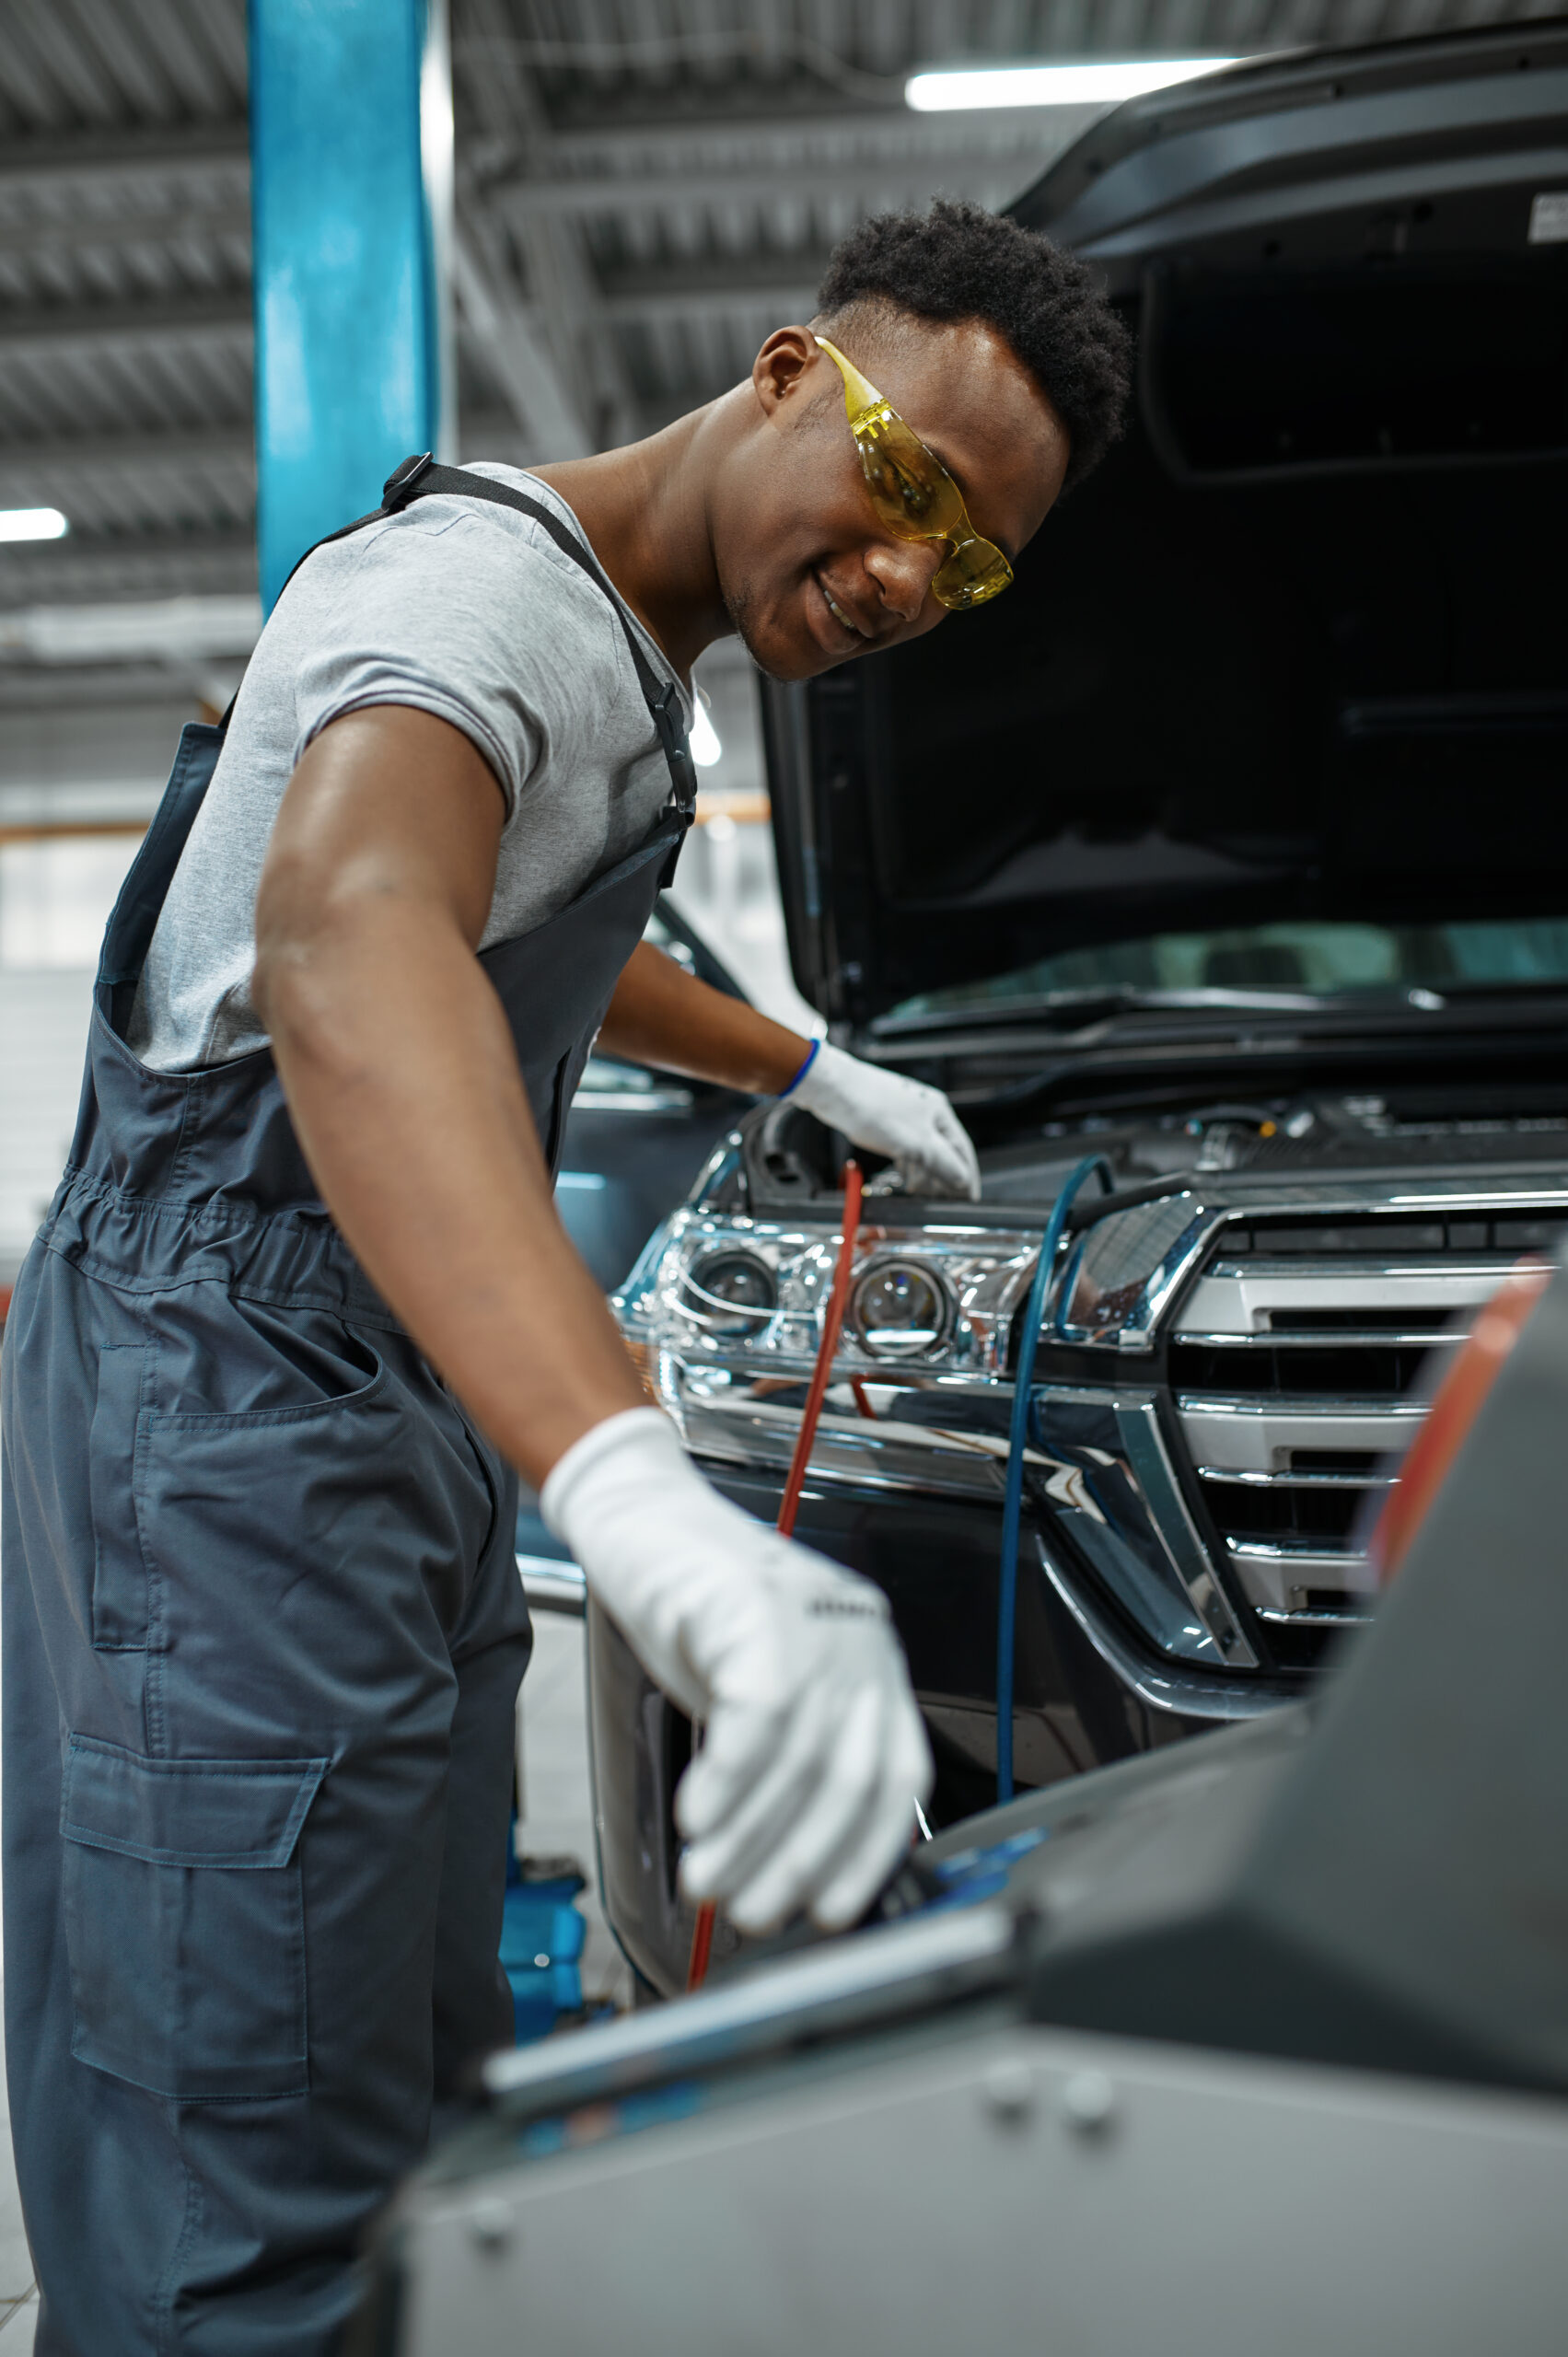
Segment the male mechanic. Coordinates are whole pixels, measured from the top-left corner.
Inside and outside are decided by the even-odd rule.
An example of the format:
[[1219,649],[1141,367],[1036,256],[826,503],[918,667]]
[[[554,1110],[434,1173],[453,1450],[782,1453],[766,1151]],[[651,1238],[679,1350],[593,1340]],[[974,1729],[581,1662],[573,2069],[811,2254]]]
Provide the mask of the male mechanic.
[[5,1363],[5,1983],[11,2118],[49,2356],[319,2357],[354,2306],[356,2235],[425,2140],[465,2059],[507,2037],[510,2011],[496,1964],[516,1693],[530,1639],[512,1553],[517,1468],[648,1671],[708,1732],[679,1794],[686,1890],[758,1928],[806,1908],[826,1927],[853,1922],[897,1860],[930,1772],[924,1736],[881,1594],[717,1499],[653,1409],[551,1202],[563,1115],[589,1048],[759,1094],[786,1092],[930,1194],[976,1193],[974,1152],[941,1094],[804,1038],[691,979],[640,939],[686,820],[691,663],[732,629],[767,675],[795,680],[920,634],[1000,591],[1053,503],[1114,435],[1127,380],[1122,332],[1079,266],[1011,224],[962,205],[868,223],[834,257],[816,322],[771,333],[745,383],[643,444],[581,462],[409,482],[375,518],[312,552],[265,627],[226,731],[192,730],[108,932],[73,1159],[16,1291]]

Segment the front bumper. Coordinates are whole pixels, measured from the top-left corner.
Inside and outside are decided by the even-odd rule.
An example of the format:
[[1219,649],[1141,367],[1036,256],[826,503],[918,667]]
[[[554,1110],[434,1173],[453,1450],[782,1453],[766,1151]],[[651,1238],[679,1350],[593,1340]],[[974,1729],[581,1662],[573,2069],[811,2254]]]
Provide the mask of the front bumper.
[[[933,1818],[949,1824],[993,1802],[996,1756],[995,1641],[1002,1514],[996,1503],[868,1492],[812,1476],[800,1504],[796,1538],[876,1582],[888,1595],[937,1761]],[[1014,1726],[1016,1771],[1021,1785],[1040,1787],[1224,1723],[1273,1709],[1295,1690],[1278,1681],[1208,1675],[1157,1660],[1115,1623],[1048,1546],[1042,1521],[1026,1515],[1020,1550]],[[691,1724],[651,1682],[611,1622],[590,1604],[587,1612],[591,1741],[601,1879],[607,1917],[635,1971],[660,1994],[683,1988],[695,1913],[678,1895],[673,1793],[691,1752]],[[783,1481],[708,1461],[702,1469],[721,1492],[762,1521],[776,1520]],[[722,1921],[715,1934],[714,1961],[734,1957],[744,1944]]]

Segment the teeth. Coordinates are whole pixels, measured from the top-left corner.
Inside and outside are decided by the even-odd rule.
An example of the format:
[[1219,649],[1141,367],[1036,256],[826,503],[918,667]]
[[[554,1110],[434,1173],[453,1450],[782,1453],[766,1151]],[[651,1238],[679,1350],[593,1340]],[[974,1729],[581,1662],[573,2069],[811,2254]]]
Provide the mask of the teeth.
[[831,613],[843,628],[857,636],[861,634],[857,627],[844,612],[823,585],[823,594]]

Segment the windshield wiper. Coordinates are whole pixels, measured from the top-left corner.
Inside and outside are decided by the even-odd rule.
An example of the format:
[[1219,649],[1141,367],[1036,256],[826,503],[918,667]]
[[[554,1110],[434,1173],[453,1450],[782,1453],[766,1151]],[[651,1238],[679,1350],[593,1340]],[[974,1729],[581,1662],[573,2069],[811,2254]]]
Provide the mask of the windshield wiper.
[[1079,1021],[1092,1020],[1097,1008],[1109,1013],[1133,1010],[1171,1008],[1182,1010],[1316,1011],[1325,1004],[1323,994],[1276,988],[1260,987],[1196,986],[1186,989],[1148,989],[1128,985],[1109,991],[1093,989],[1051,993],[1043,1004],[1071,1011]]
[[947,1006],[879,1018],[874,1027],[878,1033],[919,1029],[1069,1018],[1074,1030],[1130,1012],[1159,1011],[1320,1012],[1333,997],[1280,989],[1203,986],[1182,990],[1119,985],[1051,992],[1029,998],[976,1002],[966,1006]]
[[1568,997],[1568,977],[1546,981],[1445,981],[1442,990],[1413,982],[1347,985],[1318,993],[1262,987],[1195,986],[1189,989],[1155,989],[1132,985],[1092,986],[1016,998],[891,1013],[873,1020],[874,1035],[897,1038],[912,1033],[1043,1024],[1070,1036],[1129,1015],[1173,1013],[1245,1013],[1377,1017],[1464,1016],[1494,1004],[1553,1006]]

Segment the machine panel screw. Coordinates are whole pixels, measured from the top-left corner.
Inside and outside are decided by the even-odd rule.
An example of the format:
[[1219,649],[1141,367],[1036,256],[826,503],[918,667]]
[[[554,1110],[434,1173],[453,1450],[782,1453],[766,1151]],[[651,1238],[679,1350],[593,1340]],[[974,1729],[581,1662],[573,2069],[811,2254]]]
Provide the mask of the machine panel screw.
[[1115,2123],[1117,2113],[1116,2093],[1111,2080],[1101,2071],[1086,2070],[1070,2074],[1062,2088],[1061,2106],[1063,2121],[1072,2131],[1083,2137],[1103,2136]]
[[480,2200],[469,2220],[469,2238],[476,2248],[488,2254],[499,2255],[511,2245],[515,2230],[513,2213],[508,2204],[497,2196]]

